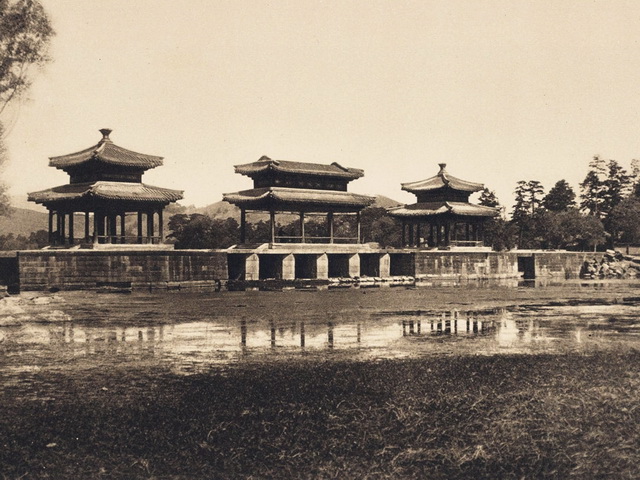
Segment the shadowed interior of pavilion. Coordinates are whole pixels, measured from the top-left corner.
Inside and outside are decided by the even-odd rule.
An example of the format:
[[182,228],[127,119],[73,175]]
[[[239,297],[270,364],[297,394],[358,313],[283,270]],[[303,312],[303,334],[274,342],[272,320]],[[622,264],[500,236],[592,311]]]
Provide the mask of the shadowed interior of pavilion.
[[[101,128],[102,138],[98,144],[78,152],[50,158],[49,165],[66,172],[70,177],[70,183],[38,192],[29,193],[28,200],[44,205],[49,210],[49,239],[52,246],[71,246],[79,244],[90,246],[100,244],[162,245],[164,241],[163,210],[167,205],[182,198],[182,191],[152,186],[142,183],[142,175],[147,170],[162,165],[164,158],[139,153],[117,146],[109,138],[111,130]],[[126,230],[126,215],[137,215],[137,232],[132,234]],[[76,227],[76,219],[80,215],[81,226]]]
[[[276,160],[263,156],[256,162],[235,166],[235,172],[248,176],[254,180],[254,189],[224,194],[224,200],[239,207],[241,211],[240,224],[240,244],[245,245],[256,239],[248,239],[247,216],[249,212],[269,213],[269,231],[268,238],[263,240],[272,244],[283,243],[346,243],[357,244],[361,243],[360,226],[360,211],[374,202],[374,197],[347,192],[347,186],[350,181],[362,177],[364,172],[359,169],[344,167],[335,162],[331,164],[321,164]],[[289,219],[293,213],[298,219],[296,231],[285,231],[277,222],[277,215],[285,213]],[[334,220],[336,215],[347,215],[355,218],[355,222],[341,222],[341,228],[337,230]],[[313,219],[313,231],[307,230],[307,221]],[[349,223],[353,223],[352,228],[345,228]]]
[[417,203],[387,209],[390,215],[402,220],[402,245],[407,247],[426,248],[474,247],[479,248],[484,247],[484,225],[486,221],[498,215],[500,211],[496,208],[473,204],[469,202],[470,195],[484,189],[484,185],[463,180],[450,175],[446,170],[446,163],[439,163],[440,169],[436,175],[425,180],[402,184],[402,189],[416,195]]

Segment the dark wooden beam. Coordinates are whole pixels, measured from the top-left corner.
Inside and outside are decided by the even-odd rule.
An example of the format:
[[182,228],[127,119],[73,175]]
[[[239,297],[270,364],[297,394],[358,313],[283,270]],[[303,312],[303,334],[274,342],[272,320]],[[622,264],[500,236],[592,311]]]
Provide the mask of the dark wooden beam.
[[327,215],[328,226],[329,232],[329,243],[334,243],[334,216],[333,212],[328,212]]
[[137,215],[137,223],[138,237],[137,242],[140,244],[144,243],[143,242],[143,212],[138,210]]
[[246,243],[246,209],[242,208],[240,210],[240,244],[242,244]]
[[276,211],[272,210],[269,212],[270,218],[270,231],[271,243],[275,243],[275,212]]

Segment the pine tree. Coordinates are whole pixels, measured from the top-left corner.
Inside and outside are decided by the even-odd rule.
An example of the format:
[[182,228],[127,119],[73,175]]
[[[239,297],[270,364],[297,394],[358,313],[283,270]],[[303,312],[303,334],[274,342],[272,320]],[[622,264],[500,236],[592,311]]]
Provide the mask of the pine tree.
[[576,196],[574,191],[570,185],[563,179],[557,182],[550,190],[543,200],[542,203],[545,208],[550,211],[557,212],[565,211],[571,208],[575,208],[576,206],[575,198]]
[[513,208],[511,224],[517,227],[518,237],[518,245],[522,248],[533,248],[539,245],[536,226],[538,217],[544,212],[541,203],[544,193],[544,188],[540,182],[536,180],[529,181],[519,181],[515,190],[516,202]]
[[536,180],[531,180],[526,185],[531,211],[531,215],[535,216],[537,212],[541,207],[542,199],[544,195],[544,188],[540,182]]
[[640,198],[640,160],[636,159],[632,159],[630,164],[631,170],[630,176],[631,188],[631,194],[633,197]]
[[512,221],[517,224],[521,223],[524,220],[529,217],[529,213],[531,208],[528,191],[527,182],[522,180],[517,182],[515,193],[515,198],[516,202],[513,207],[512,216]]
[[607,214],[625,198],[629,195],[631,188],[631,180],[625,169],[615,160],[609,160],[607,164],[607,177],[604,182],[604,186],[602,208],[603,213]]
[[581,200],[580,207],[583,211],[587,211],[591,215],[602,218],[603,214],[602,209],[602,205],[604,201],[604,197],[606,174],[606,162],[596,154],[589,164],[589,169],[585,178],[580,185],[581,191]]
[[494,191],[489,190],[488,188],[484,188],[479,198],[479,204],[483,206],[494,207],[499,207],[500,204]]

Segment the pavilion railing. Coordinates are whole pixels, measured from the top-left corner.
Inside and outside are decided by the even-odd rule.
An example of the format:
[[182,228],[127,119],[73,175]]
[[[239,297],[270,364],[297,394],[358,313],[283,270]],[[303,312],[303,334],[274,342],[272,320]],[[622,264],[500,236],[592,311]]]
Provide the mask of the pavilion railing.
[[483,241],[479,241],[459,240],[452,240],[449,245],[451,246],[468,247],[480,247],[484,245]]
[[73,239],[66,237],[63,239],[59,237],[51,239],[54,246],[62,246],[75,245],[83,243],[117,244],[159,244],[163,243],[162,237],[158,236],[147,237],[114,235],[103,235],[99,236],[92,236],[88,238],[82,237],[74,237]]
[[126,244],[130,245],[134,244],[157,245],[164,243],[164,239],[159,235],[148,237],[147,236],[141,237],[137,235],[102,235],[90,236],[89,238],[81,237],[68,238],[70,237],[61,238],[54,235],[51,241],[52,245],[59,246],[76,245],[82,243],[97,243]]
[[164,242],[161,236],[142,236],[144,237],[136,236],[108,235],[102,236],[94,236],[96,242],[103,244],[160,244]]
[[305,236],[306,237],[298,236],[278,235],[274,237],[276,243],[339,243],[343,244],[358,243],[358,237],[338,237],[334,236],[333,238],[328,236],[324,237],[320,237],[314,236],[313,237]]

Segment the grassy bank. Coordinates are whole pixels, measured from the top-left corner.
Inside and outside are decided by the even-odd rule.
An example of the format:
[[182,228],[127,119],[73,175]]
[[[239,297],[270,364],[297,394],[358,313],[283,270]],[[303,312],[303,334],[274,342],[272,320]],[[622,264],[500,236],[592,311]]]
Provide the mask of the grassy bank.
[[515,356],[434,358],[370,363],[326,362],[319,364],[255,365],[184,377],[160,370],[96,370],[81,376],[65,373],[35,373],[44,384],[37,399],[23,400],[19,384],[5,392],[0,416],[0,469],[5,478],[197,478],[598,478],[637,478],[640,462],[639,351],[625,354],[602,353],[591,356]]

